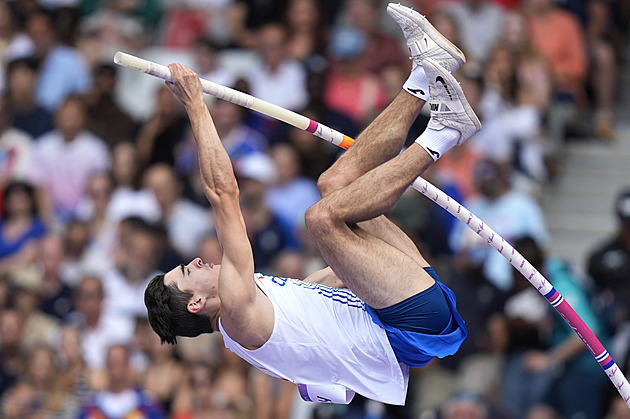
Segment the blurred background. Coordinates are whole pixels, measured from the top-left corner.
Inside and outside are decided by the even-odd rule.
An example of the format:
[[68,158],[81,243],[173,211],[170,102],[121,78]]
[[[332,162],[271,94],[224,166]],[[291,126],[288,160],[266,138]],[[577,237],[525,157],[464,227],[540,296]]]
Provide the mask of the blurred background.
[[[412,371],[406,407],[386,406],[357,396],[349,406],[307,404],[300,400],[294,385],[261,374],[225,349],[220,334],[181,339],[176,347],[161,345],[147,322],[142,292],[152,276],[197,257],[217,264],[221,257],[211,210],[199,184],[196,151],[184,110],[160,80],[112,64],[118,49],[159,63],[182,62],[208,80],[232,87],[294,111],[354,137],[397,95],[411,68],[404,37],[381,0],[1,0],[0,19],[0,418],[169,418],[184,419],[419,418],[630,418],[630,412],[584,345],[536,291],[492,249],[444,211],[415,191],[407,192],[389,215],[410,235],[456,296],[470,335],[458,354]],[[455,74],[485,128],[434,165],[425,177],[475,213],[513,245],[552,282],[600,338],[624,371],[630,370],[630,77],[628,73],[630,2],[622,0],[404,0],[429,18],[436,28],[464,51],[469,61]],[[315,181],[341,151],[305,132],[208,96],[207,103],[239,181],[243,211],[258,272],[301,279],[326,265],[303,228],[303,212],[319,198]],[[422,113],[410,131],[409,145],[426,126],[429,113]]]

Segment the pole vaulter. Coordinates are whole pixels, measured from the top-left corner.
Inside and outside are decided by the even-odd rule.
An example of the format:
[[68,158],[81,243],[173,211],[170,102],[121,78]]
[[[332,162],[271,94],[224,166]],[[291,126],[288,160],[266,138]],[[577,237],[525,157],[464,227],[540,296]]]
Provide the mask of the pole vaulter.
[[[630,408],[630,383],[599,340],[571,306],[544,276],[539,272],[519,253],[506,241],[474,214],[436,187],[421,177],[418,177],[411,186],[446,210],[474,231],[513,265],[547,300],[564,319],[583,342],[615,386],[628,407]],[[302,115],[241,92],[200,78],[204,93],[208,94],[255,111],[286,123],[299,129],[307,131],[324,140],[346,149],[353,143],[354,139]],[[114,55],[114,62],[119,65],[133,69],[167,81],[172,81],[171,73],[168,67],[119,51]]]

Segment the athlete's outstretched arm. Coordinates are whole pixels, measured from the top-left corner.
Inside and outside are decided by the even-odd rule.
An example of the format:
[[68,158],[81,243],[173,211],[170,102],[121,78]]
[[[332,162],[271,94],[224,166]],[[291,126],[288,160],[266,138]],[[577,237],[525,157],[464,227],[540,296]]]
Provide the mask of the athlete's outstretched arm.
[[252,324],[264,320],[267,316],[253,313],[260,308],[260,295],[253,279],[254,269],[253,256],[239,204],[239,190],[230,159],[222,144],[210,114],[203,100],[202,87],[197,74],[180,64],[172,64],[168,66],[172,73],[174,82],[167,84],[183,104],[188,114],[197,145],[201,178],[204,192],[213,207],[217,234],[223,250],[223,254],[219,276],[219,295],[221,302],[221,321],[226,330],[233,331],[248,329],[255,332],[246,335],[253,342],[244,342],[231,332],[230,336],[243,344],[255,346],[258,338],[264,343],[269,336],[257,336],[256,332],[265,335],[267,329],[271,330],[273,326]]

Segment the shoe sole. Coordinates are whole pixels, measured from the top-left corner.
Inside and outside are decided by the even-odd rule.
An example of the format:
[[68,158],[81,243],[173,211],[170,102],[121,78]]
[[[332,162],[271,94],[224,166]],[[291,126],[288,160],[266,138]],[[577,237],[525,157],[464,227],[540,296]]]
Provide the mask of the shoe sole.
[[434,68],[435,66],[437,72],[448,81],[449,84],[456,90],[464,109],[464,111],[475,127],[477,132],[481,129],[482,125],[476,114],[468,102],[466,98],[460,85],[453,75],[433,60],[429,59],[426,59],[422,62],[429,62]]
[[[408,19],[409,19],[415,22],[419,17],[419,25],[423,32],[428,36],[440,47],[459,63],[460,67],[466,62],[466,58],[463,52],[454,44],[433,27],[426,17],[418,13],[409,13],[414,11],[413,10],[401,5],[391,4],[388,6],[397,13],[404,15]],[[401,8],[395,7],[397,6],[401,6]]]

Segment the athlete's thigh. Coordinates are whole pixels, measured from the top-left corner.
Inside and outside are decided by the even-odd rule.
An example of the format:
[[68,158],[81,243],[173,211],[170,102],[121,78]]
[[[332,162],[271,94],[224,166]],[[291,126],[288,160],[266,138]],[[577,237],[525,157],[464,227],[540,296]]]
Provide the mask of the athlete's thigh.
[[414,260],[423,267],[431,266],[423,257],[413,241],[403,230],[385,216],[383,215],[374,219],[358,223],[358,226],[367,232],[398,249]]
[[388,307],[404,300],[430,287],[435,282],[423,268],[425,266],[416,258],[410,256],[398,248],[358,226],[350,227],[344,224],[332,232],[326,240],[317,242],[323,257],[335,273],[344,283],[351,290],[366,303],[376,309]]

